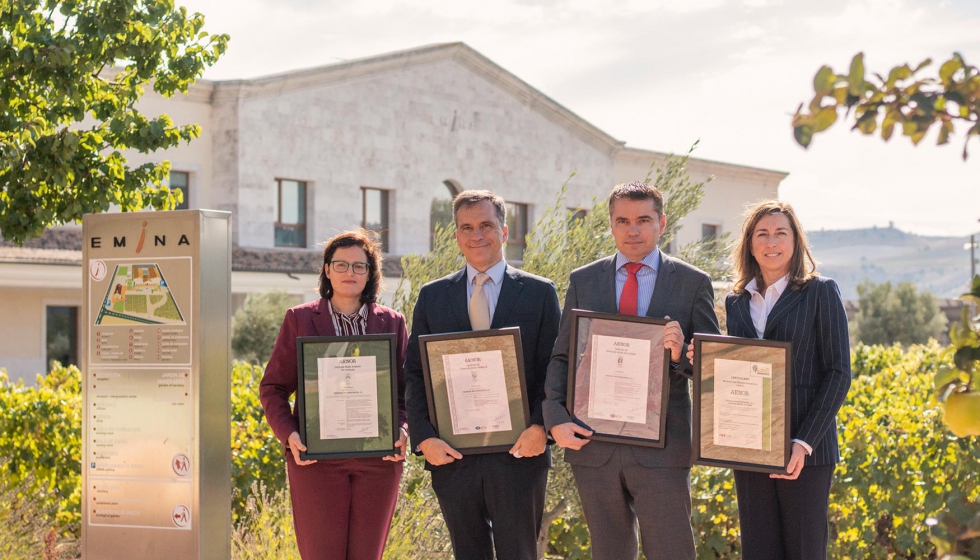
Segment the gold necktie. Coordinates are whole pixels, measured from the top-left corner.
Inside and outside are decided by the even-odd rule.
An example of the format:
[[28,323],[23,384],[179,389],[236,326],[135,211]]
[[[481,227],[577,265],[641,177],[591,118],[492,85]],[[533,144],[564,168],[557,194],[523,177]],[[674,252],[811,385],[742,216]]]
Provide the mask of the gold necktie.
[[469,314],[471,325],[473,330],[485,330],[489,329],[491,324],[488,301],[483,286],[490,278],[488,274],[484,273],[478,273],[475,277],[475,284],[472,296],[469,303]]

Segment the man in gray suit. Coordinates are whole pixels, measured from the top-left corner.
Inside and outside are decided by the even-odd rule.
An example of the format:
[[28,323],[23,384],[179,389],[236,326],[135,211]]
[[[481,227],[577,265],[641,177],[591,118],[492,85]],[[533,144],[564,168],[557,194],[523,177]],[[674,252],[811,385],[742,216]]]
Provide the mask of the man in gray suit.
[[[616,185],[609,197],[610,226],[618,252],[571,272],[558,336],[548,369],[543,410],[546,429],[565,450],[565,460],[571,465],[591,535],[593,560],[621,560],[638,558],[637,522],[645,556],[651,560],[695,559],[695,548],[691,524],[690,470],[692,463],[690,378],[693,369],[681,350],[696,332],[715,334],[719,332],[710,277],[701,270],[663,254],[656,246],[666,224],[661,191],[642,182]],[[669,318],[664,344],[671,354],[669,399],[664,449],[588,440],[592,431],[572,418],[566,409],[571,309]]]

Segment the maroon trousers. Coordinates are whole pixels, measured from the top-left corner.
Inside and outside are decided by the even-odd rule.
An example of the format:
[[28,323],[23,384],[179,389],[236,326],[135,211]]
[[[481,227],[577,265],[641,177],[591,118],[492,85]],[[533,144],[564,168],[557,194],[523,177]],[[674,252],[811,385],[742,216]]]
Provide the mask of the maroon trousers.
[[297,466],[287,450],[287,469],[295,530],[300,555],[305,560],[381,560],[395,507],[403,464],[374,458],[328,460],[305,466]]

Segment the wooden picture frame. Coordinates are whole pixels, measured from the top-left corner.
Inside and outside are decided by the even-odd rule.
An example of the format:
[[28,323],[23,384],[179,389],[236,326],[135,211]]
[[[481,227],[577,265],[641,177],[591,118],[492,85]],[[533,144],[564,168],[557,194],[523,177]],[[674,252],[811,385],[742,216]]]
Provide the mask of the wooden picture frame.
[[791,456],[792,446],[790,439],[792,403],[792,343],[717,335],[695,334],[693,340],[694,352],[693,435],[695,464],[769,473],[784,474]]

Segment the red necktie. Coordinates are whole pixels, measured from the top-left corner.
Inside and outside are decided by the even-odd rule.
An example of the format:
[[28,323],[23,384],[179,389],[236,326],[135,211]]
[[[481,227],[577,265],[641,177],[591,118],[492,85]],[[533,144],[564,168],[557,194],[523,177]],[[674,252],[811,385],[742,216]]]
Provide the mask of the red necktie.
[[619,313],[625,315],[638,315],[638,287],[637,272],[645,265],[641,263],[628,263],[624,265],[628,273],[628,277],[621,293],[619,305]]

